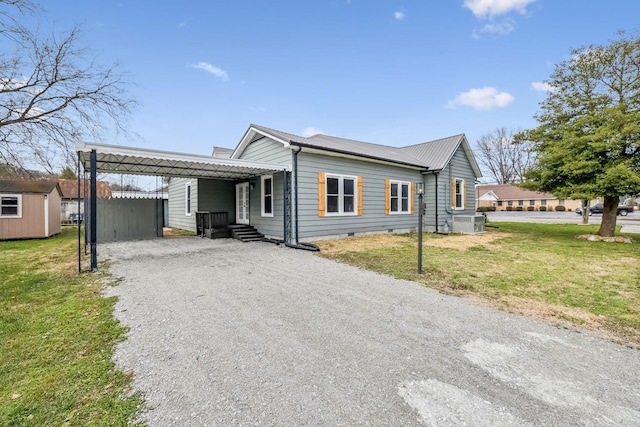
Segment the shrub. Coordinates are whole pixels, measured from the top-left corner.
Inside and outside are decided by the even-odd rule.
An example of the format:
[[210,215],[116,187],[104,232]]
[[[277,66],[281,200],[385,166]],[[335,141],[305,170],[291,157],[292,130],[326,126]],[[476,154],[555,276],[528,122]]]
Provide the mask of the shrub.
[[494,206],[483,206],[477,208],[477,212],[494,212],[496,211],[496,207]]
[[506,209],[506,211],[513,211],[513,207],[511,206],[507,206]]
[[534,211],[535,209],[535,207],[533,206],[528,206],[527,209],[527,211]]
[[547,207],[545,206],[540,206],[539,209],[539,211],[543,212],[547,210]]
[[555,207],[555,211],[562,212],[566,211],[566,210],[565,206],[559,205]]
[[523,211],[523,207],[521,206],[517,206],[516,209],[516,211]]

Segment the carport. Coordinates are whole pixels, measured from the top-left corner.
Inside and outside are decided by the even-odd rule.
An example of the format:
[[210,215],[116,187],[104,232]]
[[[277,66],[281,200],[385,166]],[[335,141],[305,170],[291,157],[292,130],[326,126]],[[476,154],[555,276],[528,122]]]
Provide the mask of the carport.
[[[96,186],[97,173],[143,175],[154,176],[188,178],[203,178],[235,181],[252,178],[269,173],[280,172],[286,177],[290,170],[279,165],[227,158],[219,158],[208,156],[114,145],[83,142],[79,142],[75,144],[78,157],[78,195],[80,191],[80,183],[81,169],[90,174],[89,183],[90,187],[88,208],[91,214],[85,227],[88,227],[92,271],[97,270],[97,213]],[[81,272],[81,235],[79,226],[78,231],[78,267]],[[285,229],[288,222],[285,217]]]

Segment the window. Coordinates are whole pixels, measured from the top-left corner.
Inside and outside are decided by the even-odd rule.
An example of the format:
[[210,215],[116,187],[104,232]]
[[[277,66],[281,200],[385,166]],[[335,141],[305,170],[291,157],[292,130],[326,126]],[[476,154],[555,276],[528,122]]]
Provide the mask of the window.
[[513,206],[513,201],[511,200],[508,201],[508,206]]
[[22,195],[0,195],[0,217],[7,217],[22,218]]
[[267,176],[261,176],[261,215],[264,217],[273,217],[273,178],[271,174]]
[[185,215],[187,216],[191,216],[192,204],[191,182],[187,182],[185,186]]
[[563,199],[559,199],[559,205],[565,205],[565,200]]
[[534,206],[535,204],[535,200],[530,200],[529,203],[530,206]]
[[413,194],[412,187],[412,183],[400,181],[395,181],[387,180],[387,207],[388,205],[387,214],[408,214],[412,213],[412,198]]
[[548,205],[547,204],[547,200],[546,199],[542,199],[541,201],[541,205],[544,206]]
[[503,206],[503,201],[501,200],[500,199],[497,203],[498,206]]
[[465,189],[466,185],[464,180],[454,178],[452,181],[452,207],[457,210],[462,210],[466,209],[466,198]]
[[523,206],[523,200],[518,200],[518,206]]
[[362,177],[327,174],[321,171],[318,175],[318,216],[345,215],[362,215]]

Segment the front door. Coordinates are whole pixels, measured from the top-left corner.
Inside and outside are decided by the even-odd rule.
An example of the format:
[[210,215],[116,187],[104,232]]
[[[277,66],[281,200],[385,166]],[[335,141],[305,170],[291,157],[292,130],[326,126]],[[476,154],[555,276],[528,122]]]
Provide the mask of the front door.
[[244,183],[236,184],[236,223],[241,224],[249,224],[249,182]]

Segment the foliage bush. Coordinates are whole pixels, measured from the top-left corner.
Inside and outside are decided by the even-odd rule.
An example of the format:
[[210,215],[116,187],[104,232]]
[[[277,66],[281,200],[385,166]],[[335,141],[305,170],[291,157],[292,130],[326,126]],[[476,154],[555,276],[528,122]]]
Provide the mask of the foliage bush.
[[496,211],[496,207],[494,206],[483,206],[477,208],[477,212],[494,212]]
[[511,206],[507,206],[506,209],[506,211],[513,211],[513,207]]
[[527,209],[527,211],[534,211],[535,209],[535,207],[533,206],[528,206]]
[[521,206],[517,206],[516,209],[516,211],[523,211],[523,207]]
[[559,205],[555,207],[555,211],[562,212],[566,211],[566,210],[565,206]]
[[547,210],[547,207],[545,206],[540,206],[539,209],[539,211],[543,212]]

